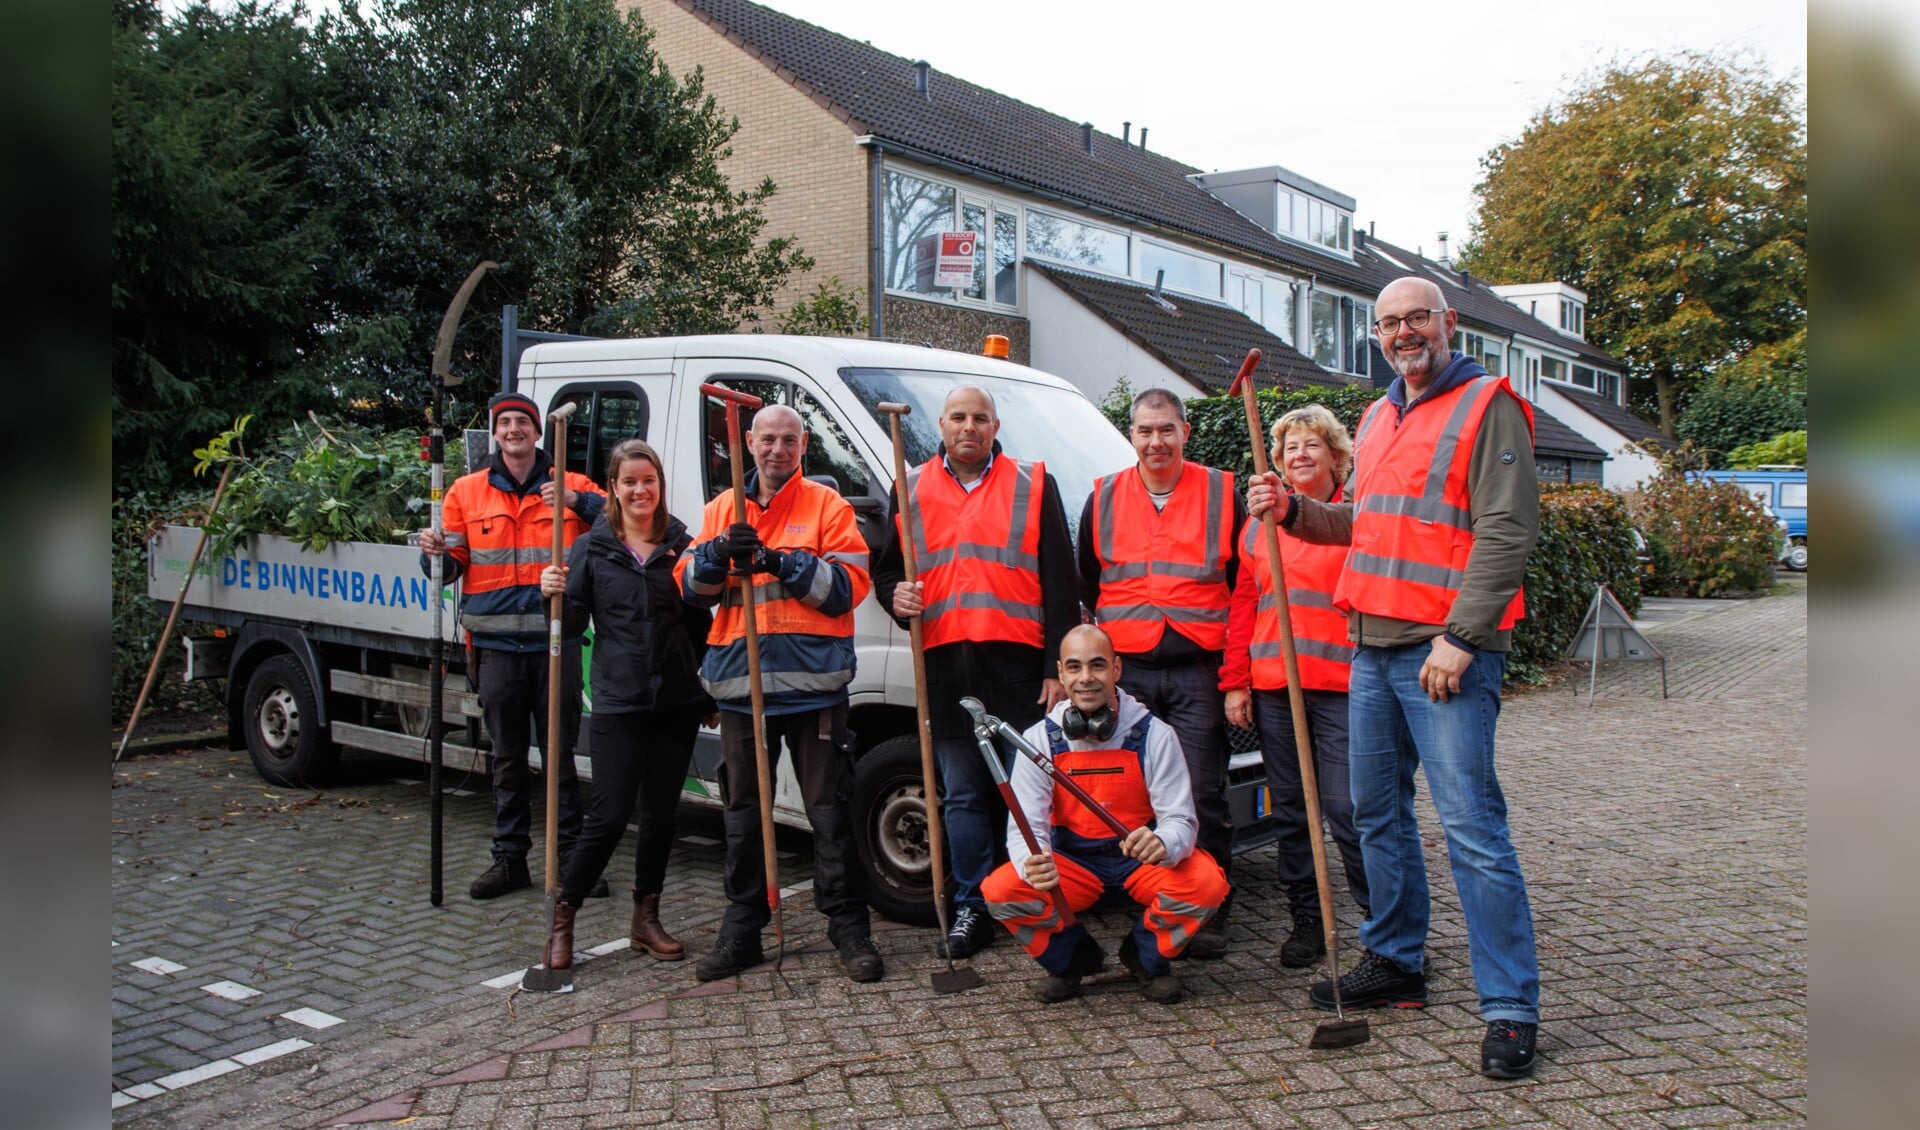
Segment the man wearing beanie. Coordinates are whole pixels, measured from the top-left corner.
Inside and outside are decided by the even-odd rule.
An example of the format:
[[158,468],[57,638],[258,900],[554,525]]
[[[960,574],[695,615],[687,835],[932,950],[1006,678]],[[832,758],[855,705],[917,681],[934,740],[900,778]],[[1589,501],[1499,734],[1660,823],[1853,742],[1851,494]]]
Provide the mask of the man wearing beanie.
[[[539,447],[543,427],[537,404],[521,393],[501,392],[488,403],[495,449],[489,467],[456,479],[443,503],[444,537],[421,531],[422,568],[430,573],[429,555],[445,555],[444,580],[463,580],[458,619],[472,641],[478,693],[491,746],[491,767],[496,815],[492,865],[469,888],[473,899],[489,899],[532,885],[527,860],[531,845],[529,746],[534,733],[547,734],[548,677],[547,612],[539,581],[551,553],[555,472],[550,455]],[[561,666],[564,748],[545,760],[560,773],[559,850],[568,855],[581,828],[572,751],[578,727],[581,689],[580,638],[566,639]],[[559,476],[567,510],[562,540],[567,545],[588,530],[604,509],[606,498],[588,477],[567,471]]]

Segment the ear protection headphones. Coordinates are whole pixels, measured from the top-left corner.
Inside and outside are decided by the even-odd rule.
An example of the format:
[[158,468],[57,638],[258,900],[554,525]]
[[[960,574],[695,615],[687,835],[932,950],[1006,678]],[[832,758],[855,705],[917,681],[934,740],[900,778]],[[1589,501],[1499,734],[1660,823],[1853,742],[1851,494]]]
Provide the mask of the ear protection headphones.
[[1101,741],[1109,740],[1116,732],[1118,720],[1117,714],[1110,705],[1103,705],[1091,715],[1086,715],[1070,703],[1066,707],[1062,720],[1062,728],[1066,736],[1072,740],[1090,739]]

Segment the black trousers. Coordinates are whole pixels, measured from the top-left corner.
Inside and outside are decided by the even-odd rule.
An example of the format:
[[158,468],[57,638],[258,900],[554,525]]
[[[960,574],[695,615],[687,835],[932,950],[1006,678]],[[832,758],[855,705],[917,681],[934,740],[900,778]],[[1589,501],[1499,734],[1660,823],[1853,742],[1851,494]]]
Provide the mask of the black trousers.
[[702,711],[697,708],[612,714],[594,712],[588,719],[589,757],[592,768],[591,799],[581,836],[567,861],[560,889],[562,901],[579,906],[608,865],[637,806],[638,818],[635,845],[634,897],[661,893],[674,836],[677,808],[691,760]]
[[[1269,786],[1278,853],[1278,876],[1287,895],[1290,910],[1322,915],[1313,863],[1311,837],[1325,834],[1318,828],[1309,828],[1288,692],[1254,690],[1254,714]],[[1354,823],[1348,757],[1348,694],[1340,692],[1305,690],[1303,695],[1323,818],[1332,831],[1351,891],[1364,919],[1370,907],[1369,888]]]
[[1123,660],[1119,685],[1176,733],[1187,763],[1196,813],[1198,846],[1207,851],[1229,875],[1234,830],[1226,792],[1230,751],[1226,728],[1224,696],[1218,687],[1220,661],[1216,658],[1165,667],[1151,667]]
[[[834,707],[766,717],[766,738],[772,778],[776,783],[782,746],[791,753],[814,838],[814,895],[816,908],[827,918],[832,942],[862,936],[870,930],[865,873],[857,857],[851,808],[852,756],[846,725],[847,705]],[[721,714],[723,820],[726,839],[724,889],[729,902],[720,931],[722,938],[755,939],[771,919],[761,837],[758,784],[751,715],[722,709]]]
[[[512,652],[479,647],[476,651],[478,693],[492,749],[490,760],[496,816],[492,853],[496,859],[526,860],[531,848],[530,820],[532,777],[527,754],[535,732],[544,746],[548,724],[549,655],[545,652]],[[582,822],[573,757],[579,726],[581,695],[581,649],[577,644],[562,650],[562,749],[543,752],[545,762],[559,773],[559,853],[564,860],[579,834]]]

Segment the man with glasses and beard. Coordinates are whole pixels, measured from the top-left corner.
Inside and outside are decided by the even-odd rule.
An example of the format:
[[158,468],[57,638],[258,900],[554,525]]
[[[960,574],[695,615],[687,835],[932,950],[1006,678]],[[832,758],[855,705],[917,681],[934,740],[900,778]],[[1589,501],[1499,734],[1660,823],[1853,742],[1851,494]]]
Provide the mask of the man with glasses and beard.
[[[1531,407],[1502,379],[1448,346],[1458,320],[1436,283],[1406,276],[1380,292],[1374,328],[1381,350],[1399,377],[1364,415],[1356,435],[1351,500],[1331,505],[1282,491],[1275,475],[1261,478],[1248,490],[1248,512],[1257,517],[1275,506],[1288,533],[1313,543],[1351,546],[1334,593],[1356,647],[1351,669],[1349,759],[1354,815],[1370,890],[1370,914],[1358,932],[1367,952],[1339,984],[1346,1007],[1424,1007],[1427,997],[1424,957],[1430,910],[1421,837],[1414,815],[1414,770],[1422,766],[1443,829],[1468,931],[1471,965],[1487,1031],[1482,1047],[1481,1073],[1497,1079],[1523,1078],[1534,1070],[1540,988],[1530,907],[1495,770],[1494,740],[1502,679],[1513,626],[1523,615],[1522,577],[1538,532],[1538,486],[1534,470]],[[1332,983],[1320,982],[1309,991],[1315,1006],[1333,1009]]]

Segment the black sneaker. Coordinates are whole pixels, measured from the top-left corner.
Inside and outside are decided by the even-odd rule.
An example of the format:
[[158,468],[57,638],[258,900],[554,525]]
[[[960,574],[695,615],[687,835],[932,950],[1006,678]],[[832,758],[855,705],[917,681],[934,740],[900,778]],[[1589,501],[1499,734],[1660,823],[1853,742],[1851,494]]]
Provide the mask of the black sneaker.
[[[1401,1008],[1424,1008],[1429,1000],[1424,972],[1408,972],[1390,960],[1364,950],[1361,959],[1352,970],[1340,978],[1340,1005],[1348,1009],[1363,1009],[1390,1005]],[[1310,999],[1314,1006],[1326,1011],[1335,1011],[1332,980],[1317,982],[1310,988]]]
[[1134,935],[1130,932],[1120,945],[1119,958],[1122,964],[1142,986],[1142,995],[1155,1003],[1172,1004],[1180,1000],[1184,991],[1182,983],[1171,972],[1157,975],[1150,974],[1141,960]]
[[858,983],[872,982],[881,979],[885,972],[883,959],[870,935],[862,935],[842,942],[837,947],[841,964],[849,979]]
[[938,957],[958,959],[969,957],[991,944],[998,928],[991,918],[981,909],[971,906],[961,906],[956,913],[947,936],[936,943],[935,952]]
[[764,962],[764,955],[758,938],[744,939],[723,936],[717,942],[713,951],[695,964],[695,976],[700,981],[712,981],[736,975],[745,969]]
[[1035,994],[1042,1003],[1060,1003],[1078,996],[1081,990],[1081,982],[1084,977],[1101,971],[1105,964],[1105,953],[1089,935],[1078,941],[1065,973],[1045,975],[1036,986]]
[[1202,961],[1219,960],[1226,956],[1228,943],[1222,918],[1217,915],[1209,920],[1194,934],[1180,956]]
[[1315,961],[1326,954],[1324,934],[1324,923],[1320,917],[1304,911],[1293,911],[1293,929],[1281,948],[1281,965],[1290,968],[1303,968],[1313,965]]
[[1487,1034],[1483,1040],[1481,1055],[1481,1073],[1488,1078],[1507,1080],[1525,1078],[1533,1073],[1536,1061],[1537,1023],[1497,1020],[1489,1023]]
[[469,895],[473,900],[489,900],[532,885],[526,860],[496,857],[489,869],[470,884]]

